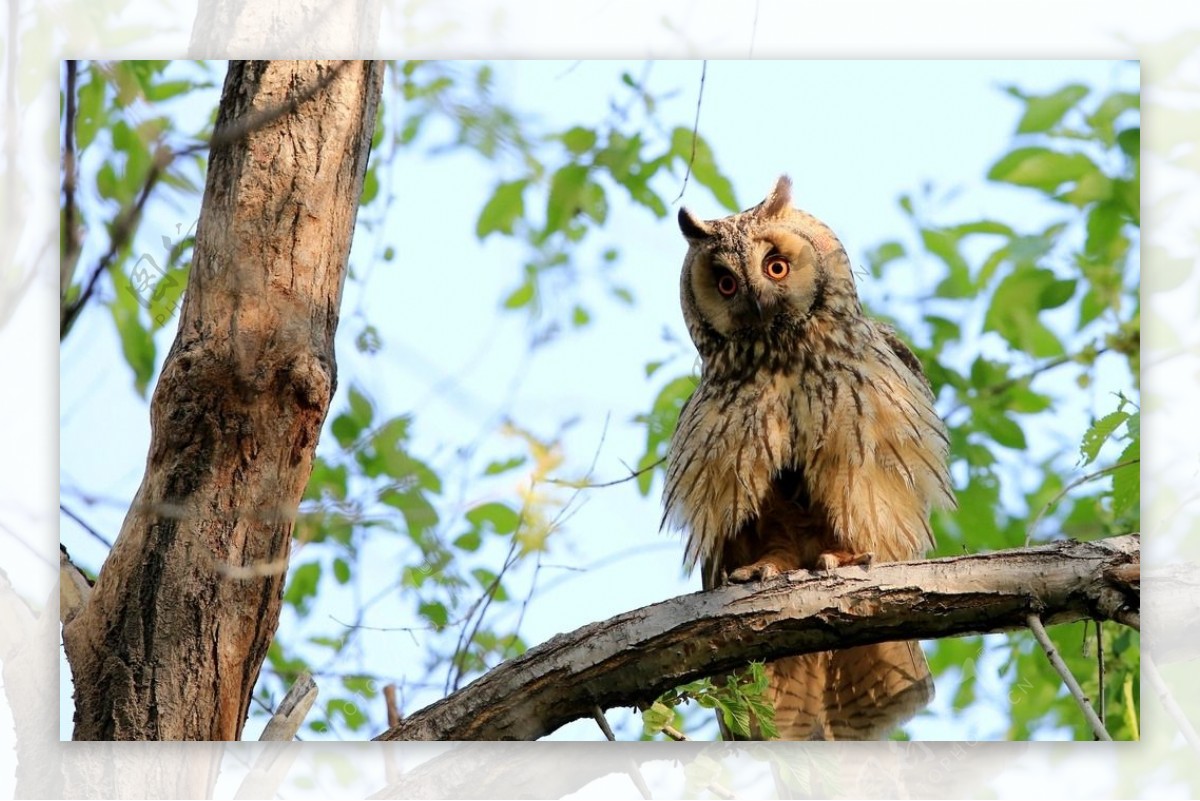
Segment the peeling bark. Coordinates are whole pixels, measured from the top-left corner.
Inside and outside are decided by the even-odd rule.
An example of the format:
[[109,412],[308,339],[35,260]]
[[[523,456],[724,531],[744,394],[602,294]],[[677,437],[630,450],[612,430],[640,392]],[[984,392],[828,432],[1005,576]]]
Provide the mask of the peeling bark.
[[1024,628],[1029,614],[1038,614],[1047,625],[1086,618],[1127,619],[1139,609],[1140,536],[1132,535],[1085,543],[1069,541],[1046,546],[932,560],[847,568],[820,574],[799,570],[760,584],[731,585],[658,603],[556,637],[499,666],[466,687],[416,713],[376,738],[382,740],[532,740],[549,733],[569,721],[590,716],[597,705],[604,709],[652,701],[671,687],[742,666],[749,661],[892,640],[937,638]]
[[293,523],[337,378],[333,342],[353,229],[381,90],[383,65],[371,62],[232,62],[224,85],[191,270],[176,337],[151,402],[152,435],[145,476],[87,603],[64,627],[64,642],[75,684],[75,740],[232,740],[240,738],[254,684],[278,622]]

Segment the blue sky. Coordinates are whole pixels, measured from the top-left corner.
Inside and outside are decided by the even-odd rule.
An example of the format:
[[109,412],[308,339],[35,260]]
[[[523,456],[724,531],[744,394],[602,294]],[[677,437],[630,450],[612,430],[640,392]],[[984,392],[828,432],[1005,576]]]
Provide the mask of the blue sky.
[[[595,480],[619,478],[642,451],[644,432],[631,419],[648,408],[662,381],[693,364],[677,296],[683,244],[671,216],[659,221],[614,189],[609,195],[610,219],[599,239],[618,242],[624,252],[616,275],[638,298],[634,308],[596,297],[593,326],[548,344],[527,361],[528,323],[519,315],[500,313],[499,302],[516,284],[522,251],[496,236],[479,243],[473,232],[479,210],[502,175],[471,154],[432,158],[406,152],[395,165],[397,200],[381,237],[399,253],[395,262],[367,267],[378,232],[356,241],[351,263],[370,278],[348,284],[338,345],[340,387],[330,417],[343,408],[350,385],[366,391],[383,414],[415,413],[413,451],[437,466],[452,466],[463,440],[494,429],[503,413],[547,437],[566,416],[579,419],[564,435],[565,472],[577,476],[595,459]],[[896,202],[901,193],[919,194],[924,185],[958,192],[938,210],[952,220],[994,216],[1035,225],[1045,213],[1024,194],[983,184],[983,173],[1009,143],[1021,105],[1000,89],[1009,83],[1038,94],[1078,80],[1101,92],[1138,87],[1137,66],[1104,61],[926,62],[710,62],[707,67],[700,126],[743,207],[758,202],[781,172],[792,176],[795,203],[831,224],[859,266],[868,247],[906,235],[909,227]],[[645,499],[630,484],[589,492],[556,541],[542,589],[526,614],[521,633],[531,643],[626,610],[699,588],[699,578],[682,576],[678,536],[658,533],[658,482]],[[88,496],[117,500],[88,505],[67,490],[63,497],[94,526],[114,537],[142,474],[149,440],[147,406],[134,391],[106,311],[94,307],[82,317],[61,351],[61,480]],[[553,129],[603,118],[623,72],[642,75],[643,62],[523,62],[500,64],[497,90]],[[657,62],[649,72],[649,86],[660,92],[678,90],[657,109],[664,128],[693,125],[701,62]],[[931,287],[916,271],[905,284],[858,283],[866,302],[903,318]],[[374,634],[361,659],[364,668],[386,674],[421,655],[407,635]],[[199,208],[159,205],[148,215],[138,246],[157,254],[159,238],[195,221]],[[920,719],[911,728],[914,736],[948,740],[992,731],[995,721]],[[366,596],[394,580],[395,554],[381,541],[356,576]],[[347,620],[350,596],[330,585],[307,627],[328,631],[331,616]],[[96,568],[103,549],[64,518],[62,540],[83,563]],[[386,348],[370,360],[353,349],[359,314],[379,328]],[[703,218],[723,215],[717,202],[693,180],[681,201]],[[405,626],[406,604],[373,610],[367,625]],[[594,739],[599,734],[592,722],[570,726],[560,736]],[[481,452],[502,455],[516,445],[493,435]],[[645,362],[674,357],[668,369],[647,381]],[[656,184],[668,201],[679,195],[680,177]],[[169,326],[158,338],[161,359],[175,330]],[[285,615],[282,637],[298,622]]]

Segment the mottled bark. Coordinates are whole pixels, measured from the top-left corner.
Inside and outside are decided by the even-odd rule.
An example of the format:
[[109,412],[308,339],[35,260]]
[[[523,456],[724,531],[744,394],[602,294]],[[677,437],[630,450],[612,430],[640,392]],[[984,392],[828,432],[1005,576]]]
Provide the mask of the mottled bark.
[[178,329],[151,402],[152,435],[145,476],[86,605],[64,628],[64,641],[75,685],[75,740],[230,740],[239,739],[256,679],[278,622],[293,522],[336,382],[333,342],[353,229],[381,89],[382,65],[371,62],[232,62],[224,85],[189,280]]
[[577,718],[590,717],[595,706],[604,709],[652,701],[671,687],[742,666],[749,661],[900,639],[924,639],[1025,628],[1027,616],[1035,612],[1048,624],[1088,618],[1135,620],[1139,604],[1140,537],[1132,535],[1088,543],[1064,542],[1053,545],[925,561],[844,568],[824,574],[799,570],[760,584],[731,585],[658,603],[558,636],[501,665],[458,692],[419,711],[378,737],[383,740],[459,740],[536,739]]

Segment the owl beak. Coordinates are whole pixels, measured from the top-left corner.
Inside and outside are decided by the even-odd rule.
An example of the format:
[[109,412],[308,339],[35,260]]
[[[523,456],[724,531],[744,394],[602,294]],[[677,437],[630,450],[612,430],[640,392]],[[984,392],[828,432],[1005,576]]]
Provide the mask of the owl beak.
[[757,292],[752,292],[751,297],[753,304],[754,310],[759,321],[763,321],[770,315],[772,304],[770,298],[765,299]]

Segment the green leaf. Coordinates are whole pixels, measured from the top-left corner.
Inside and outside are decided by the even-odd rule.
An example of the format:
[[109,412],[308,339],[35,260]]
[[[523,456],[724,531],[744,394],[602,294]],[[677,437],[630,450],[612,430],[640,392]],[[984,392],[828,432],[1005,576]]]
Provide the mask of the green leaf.
[[318,456],[314,459],[312,471],[303,498],[307,500],[319,500],[326,491],[333,499],[344,500],[346,496],[348,475],[347,468],[343,465],[332,466],[323,458]]
[[362,192],[360,196],[359,204],[364,206],[370,203],[378,194],[380,187],[377,168],[373,165],[365,174],[363,188]]
[[595,131],[579,126],[575,126],[563,133],[559,138],[570,153],[575,156],[581,155],[595,147],[597,140],[597,135]]
[[498,575],[485,568],[476,568],[471,571],[471,574],[475,579],[483,590],[490,592],[494,600],[502,602],[508,600],[508,596],[502,584],[498,579]]
[[350,413],[355,420],[359,423],[362,428],[370,427],[374,410],[371,402],[357,387],[352,385],[349,390],[349,397]]
[[1139,719],[1133,686],[1135,675],[1131,672],[1126,675],[1122,684],[1122,709],[1125,725],[1134,740],[1140,739]]
[[414,486],[416,490],[440,493],[442,489],[441,479],[428,465],[408,454],[405,448],[410,420],[407,415],[400,415],[384,423],[371,437],[369,451],[360,451],[354,455],[368,476],[373,477],[386,474],[403,484]]
[[464,551],[471,552],[477,551],[482,542],[482,538],[478,529],[472,529],[456,538],[453,542],[454,547]]
[[490,462],[486,467],[483,474],[486,475],[495,475],[506,472],[521,466],[526,462],[526,456],[517,456],[506,460]]
[[343,413],[335,417],[331,424],[330,429],[335,438],[343,449],[349,449],[356,441],[362,430],[362,426],[352,414]]
[[664,457],[672,434],[677,426],[679,414],[687,400],[695,390],[696,380],[695,376],[688,375],[676,378],[664,386],[656,398],[649,414],[637,417],[637,421],[646,425],[647,429],[646,449],[638,462],[638,486],[643,495],[648,493],[653,477],[649,467]]
[[154,369],[156,347],[150,333],[141,323],[139,297],[135,287],[125,280],[122,272],[115,267],[110,271],[118,285],[115,295],[109,306],[119,336],[123,356],[134,373],[134,384],[139,393],[145,398]]
[[333,561],[333,571],[335,578],[339,584],[345,585],[350,581],[351,575],[351,569],[348,563],[342,557],[336,557]]
[[989,411],[977,410],[975,417],[976,425],[983,431],[988,434],[1000,445],[1017,450],[1024,450],[1026,446],[1026,438],[1020,425],[1016,422],[1003,414]]
[[573,310],[572,315],[572,322],[575,327],[582,327],[588,324],[591,318],[589,313],[582,306],[576,305]]
[[76,143],[79,150],[86,148],[93,142],[97,133],[107,122],[107,114],[105,100],[105,91],[107,84],[98,69],[92,67],[89,71],[90,79],[79,88],[78,103],[76,110],[76,123],[75,127]]
[[430,621],[430,623],[439,629],[447,625],[449,618],[448,611],[445,605],[440,602],[427,602],[419,604],[418,613],[423,617]]
[[478,528],[488,524],[499,535],[511,534],[516,530],[520,522],[520,517],[518,513],[503,503],[489,502],[473,508],[466,513],[466,520]]
[[1103,445],[1111,437],[1115,430],[1128,420],[1130,414],[1123,411],[1117,411],[1106,415],[1093,423],[1083,436],[1080,449],[1082,460],[1081,465],[1087,465],[1094,461]]
[[316,596],[321,573],[321,565],[315,561],[301,565],[295,569],[289,582],[284,597],[284,601],[295,608],[302,614],[306,614],[309,610],[310,601]]
[[1025,97],[1026,109],[1017,127],[1017,133],[1035,133],[1048,131],[1060,122],[1064,115],[1089,93],[1088,88],[1080,84],[1071,84],[1055,92],[1046,95]]
[[511,309],[516,309],[527,305],[533,300],[535,292],[535,287],[532,279],[527,279],[523,283],[506,298],[503,304],[504,308]]
[[369,720],[361,708],[351,700],[342,698],[330,699],[326,706],[327,718],[332,719],[335,713],[341,716],[346,726],[352,730],[356,730],[366,725]]
[[482,210],[476,223],[476,237],[482,240],[495,231],[512,236],[516,221],[525,214],[523,194],[529,182],[525,180],[518,180],[499,184]]
[[867,252],[867,258],[872,275],[880,277],[885,266],[893,261],[904,257],[906,253],[903,245],[895,241],[888,241]]
[[1118,464],[1131,462],[1113,471],[1113,516],[1120,518],[1138,509],[1140,501],[1140,439],[1134,439],[1125,449],[1118,459]]
[[1120,116],[1127,111],[1139,109],[1140,105],[1140,99],[1138,93],[1116,92],[1106,97],[1092,114],[1087,117],[1087,121],[1103,144],[1111,147],[1115,142],[1115,123]]
[[400,510],[405,520],[408,536],[420,545],[424,532],[436,525],[439,519],[437,512],[427,498],[417,490],[401,491],[389,488],[379,494],[379,501]]
[[149,330],[153,333],[163,328],[173,319],[181,306],[181,299],[186,288],[191,264],[169,269],[156,282],[150,295],[149,310],[151,325]]
[[547,205],[545,236],[556,231],[564,230],[577,213],[584,210],[584,205],[587,200],[588,167],[576,164],[569,164],[556,171],[551,180],[550,189]]
[[1133,160],[1140,156],[1140,127],[1126,129],[1120,132],[1117,136],[1117,143],[1123,153]]
[[662,731],[664,727],[672,723],[675,715],[673,709],[660,701],[655,701],[650,707],[642,711],[643,731],[643,736],[652,736]]
[[1026,147],[1016,149],[1002,157],[990,170],[987,175],[990,180],[1039,189],[1049,193],[1057,191],[1062,184],[1078,180],[1090,173],[1097,172],[1099,168],[1083,153],[1064,153],[1041,147]]
[[985,317],[984,330],[997,332],[1013,346],[1035,357],[1057,357],[1065,352],[1059,339],[1038,318],[1038,311],[1060,306],[1072,297],[1076,284],[1074,280],[1058,280],[1051,271],[1044,269],[1023,268],[1015,270],[1000,283],[994,294]]
[[194,90],[198,88],[206,88],[212,85],[207,82],[198,84],[188,80],[171,80],[156,83],[146,87],[146,99],[155,102],[160,102]]
[[735,197],[732,184],[717,168],[711,148],[703,137],[684,127],[676,127],[672,132],[671,153],[686,165],[690,163],[691,173],[699,183],[709,189],[719,203],[731,212],[736,212],[740,210]]

